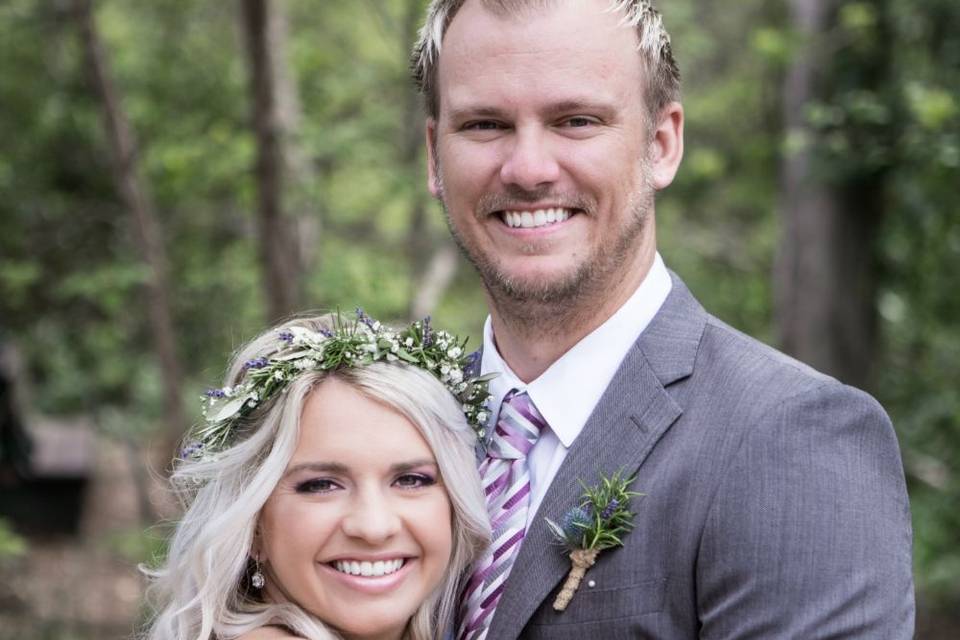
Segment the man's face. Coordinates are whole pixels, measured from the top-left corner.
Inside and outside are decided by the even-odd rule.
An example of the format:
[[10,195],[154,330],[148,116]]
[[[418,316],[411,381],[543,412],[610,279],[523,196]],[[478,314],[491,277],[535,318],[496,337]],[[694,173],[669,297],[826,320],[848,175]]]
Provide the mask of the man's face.
[[431,192],[442,200],[455,238],[478,269],[495,301],[505,295],[514,300],[563,301],[618,286],[652,257],[654,242],[651,215],[654,189],[648,168],[651,139],[643,96],[643,72],[634,29],[617,25],[622,14],[605,12],[608,1],[559,2],[555,6],[503,17],[488,12],[477,1],[468,1],[454,18],[444,38],[438,73],[439,109],[437,119],[428,121],[429,177]]

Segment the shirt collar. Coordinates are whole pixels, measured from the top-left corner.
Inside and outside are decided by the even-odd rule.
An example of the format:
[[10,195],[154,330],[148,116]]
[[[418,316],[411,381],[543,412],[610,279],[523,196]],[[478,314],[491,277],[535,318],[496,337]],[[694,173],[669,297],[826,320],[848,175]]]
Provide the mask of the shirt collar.
[[483,373],[500,372],[489,384],[492,421],[496,420],[504,396],[512,389],[526,390],[550,427],[564,446],[569,448],[580,432],[629,350],[659,310],[671,290],[672,280],[658,252],[651,269],[635,292],[610,318],[566,352],[537,378],[528,384],[523,383],[501,357],[495,346],[490,316],[485,321],[481,367]]

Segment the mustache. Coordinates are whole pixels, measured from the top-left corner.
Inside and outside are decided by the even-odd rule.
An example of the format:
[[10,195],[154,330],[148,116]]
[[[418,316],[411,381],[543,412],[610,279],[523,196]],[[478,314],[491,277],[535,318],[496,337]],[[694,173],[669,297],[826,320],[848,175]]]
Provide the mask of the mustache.
[[499,211],[518,209],[536,203],[549,203],[554,206],[570,209],[580,209],[588,212],[596,208],[593,199],[578,193],[557,192],[552,188],[548,186],[541,189],[528,190],[511,186],[501,193],[486,193],[479,198],[476,209],[479,217],[484,217]]

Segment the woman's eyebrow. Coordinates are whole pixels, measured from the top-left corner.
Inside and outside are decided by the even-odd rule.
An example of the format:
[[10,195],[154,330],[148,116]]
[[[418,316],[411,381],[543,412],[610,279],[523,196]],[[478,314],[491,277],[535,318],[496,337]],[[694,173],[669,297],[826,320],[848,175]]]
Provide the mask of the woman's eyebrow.
[[[345,474],[349,472],[349,467],[341,463],[333,462],[325,462],[311,461],[296,464],[288,468],[284,475],[286,476],[303,471],[307,471],[323,473]],[[401,473],[425,466],[437,467],[436,461],[431,458],[421,458],[412,460],[395,463],[390,466],[390,471],[394,473]]]
[[343,474],[347,473],[348,467],[342,463],[330,462],[302,462],[294,465],[288,468],[284,474],[286,476],[302,471],[311,471],[315,472]]
[[426,466],[430,466],[436,468],[437,464],[435,460],[430,457],[392,464],[390,468],[393,473],[402,473]]

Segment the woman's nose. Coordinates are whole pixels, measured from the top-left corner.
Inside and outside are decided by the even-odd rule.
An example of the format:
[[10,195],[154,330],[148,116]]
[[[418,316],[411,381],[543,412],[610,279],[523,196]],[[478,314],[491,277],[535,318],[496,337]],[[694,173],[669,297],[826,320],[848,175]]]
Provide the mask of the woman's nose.
[[351,503],[342,520],[342,530],[347,536],[363,540],[371,544],[377,544],[388,540],[399,532],[401,524],[401,519],[392,501],[378,490],[366,490],[359,493]]

